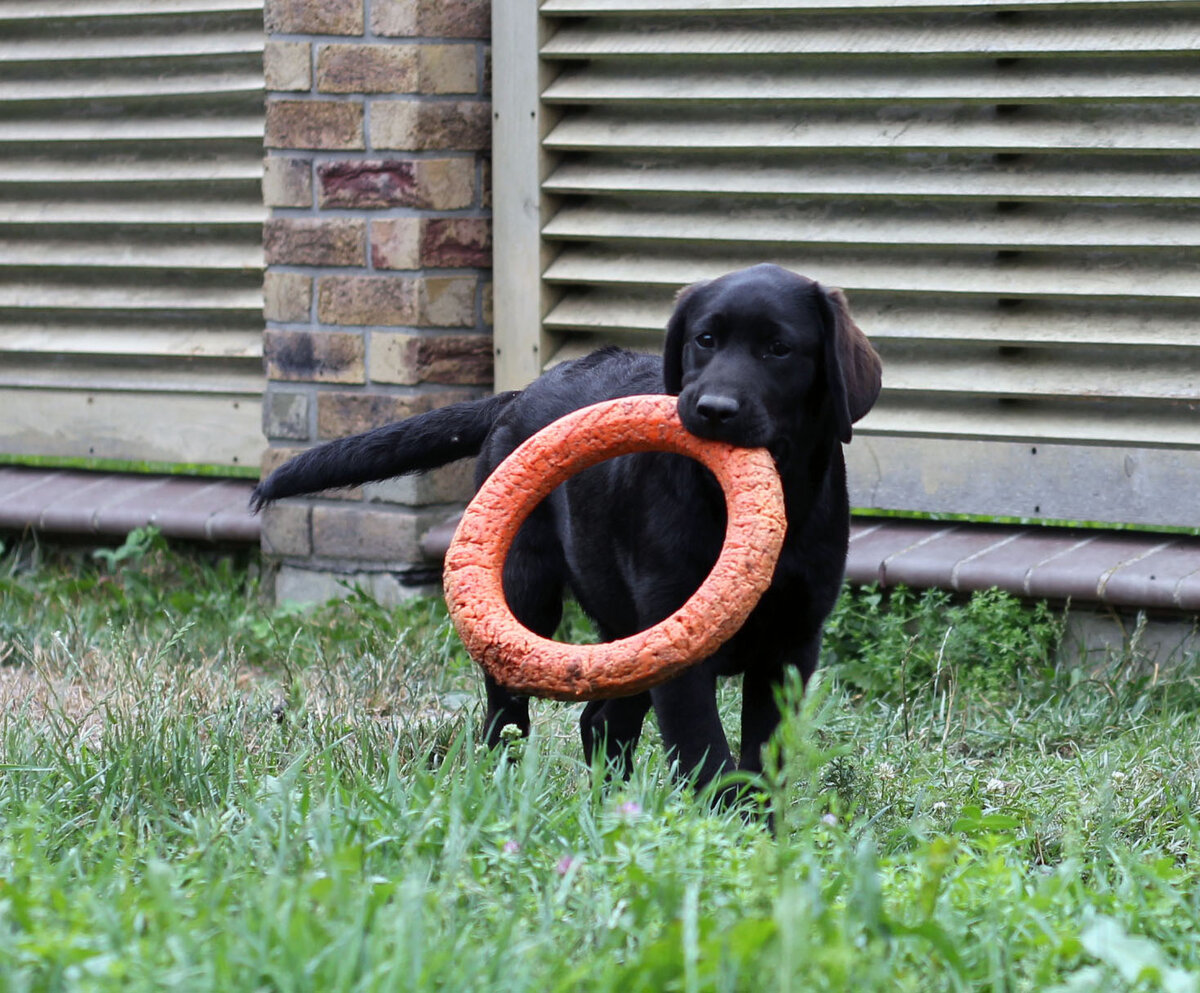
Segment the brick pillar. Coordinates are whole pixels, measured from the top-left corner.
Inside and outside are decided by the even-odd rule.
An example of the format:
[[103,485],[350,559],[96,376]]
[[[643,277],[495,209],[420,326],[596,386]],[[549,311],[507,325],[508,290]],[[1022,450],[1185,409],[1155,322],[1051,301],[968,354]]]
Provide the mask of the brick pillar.
[[[264,196],[270,214],[265,226],[265,364],[268,381],[264,402],[265,472],[303,448],[489,391],[493,372],[490,325],[489,68],[490,0],[266,0],[266,158]],[[364,586],[387,603],[435,580],[439,563],[424,560],[418,547],[424,531],[445,520],[470,493],[470,464],[463,462],[428,475],[283,502],[264,513],[263,549],[277,565],[276,599],[310,601],[337,595],[344,580]]]

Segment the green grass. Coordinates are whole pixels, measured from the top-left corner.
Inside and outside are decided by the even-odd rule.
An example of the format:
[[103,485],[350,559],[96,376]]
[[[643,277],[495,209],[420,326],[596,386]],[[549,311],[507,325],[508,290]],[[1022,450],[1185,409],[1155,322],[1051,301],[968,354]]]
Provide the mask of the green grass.
[[261,467],[256,464],[244,466],[203,463],[191,463],[117,459],[86,456],[71,457],[26,455],[0,453],[0,465],[11,465],[42,468],[51,468],[128,473],[183,475],[252,479],[257,480],[261,474]]
[[[436,600],[387,611],[362,596],[303,615],[262,605],[255,562],[174,553],[149,534],[102,554],[18,547],[0,565],[0,990],[39,991],[778,990],[1195,990],[1199,987],[1200,671],[1194,658],[1164,674],[1123,656],[1087,673],[1055,659],[1058,620],[995,593],[958,603],[938,594],[848,592],[830,625],[827,666],[802,700],[792,687],[770,774],[752,788],[747,811],[716,812],[672,782],[654,733],[647,733],[632,782],[609,787],[581,762],[572,706],[537,704],[534,737],[492,754],[475,745],[481,683]],[[736,728],[736,685],[722,691],[728,727]],[[769,804],[778,812],[773,835],[755,811]]]

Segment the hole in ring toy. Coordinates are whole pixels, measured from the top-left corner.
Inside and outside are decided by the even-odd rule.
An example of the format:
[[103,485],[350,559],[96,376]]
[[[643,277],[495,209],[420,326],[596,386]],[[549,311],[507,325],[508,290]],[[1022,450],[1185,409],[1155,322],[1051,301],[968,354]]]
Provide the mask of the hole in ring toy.
[[[740,628],[769,585],[787,527],[782,487],[769,452],[700,438],[686,431],[676,413],[676,396],[646,395],[614,399],[576,410],[531,436],[508,456],[485,481],[465,511],[445,558],[444,590],[451,617],[471,657],[510,692],[573,701],[629,695],[666,681],[685,667],[711,655]],[[503,562],[521,524],[554,488],[581,470],[618,455],[650,451],[672,452],[696,458],[714,473],[725,495],[728,521],[722,550],[707,578],[683,606],[658,624],[629,637],[601,644],[570,645],[543,638],[521,625],[510,611],[502,587]]]

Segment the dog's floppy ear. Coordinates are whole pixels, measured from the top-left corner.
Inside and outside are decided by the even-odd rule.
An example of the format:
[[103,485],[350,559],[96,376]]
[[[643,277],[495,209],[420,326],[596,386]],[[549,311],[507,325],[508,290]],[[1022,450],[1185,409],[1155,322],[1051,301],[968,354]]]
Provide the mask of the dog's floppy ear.
[[676,295],[674,310],[667,324],[663,355],[664,363],[664,384],[667,394],[678,395],[682,387],[682,355],[688,311],[695,298],[696,291],[707,285],[709,281],[701,281],[682,288]]
[[826,331],[825,364],[828,386],[833,404],[839,441],[847,444],[852,438],[852,425],[871,409],[881,390],[881,361],[865,335],[852,320],[843,291],[817,286],[818,296]]

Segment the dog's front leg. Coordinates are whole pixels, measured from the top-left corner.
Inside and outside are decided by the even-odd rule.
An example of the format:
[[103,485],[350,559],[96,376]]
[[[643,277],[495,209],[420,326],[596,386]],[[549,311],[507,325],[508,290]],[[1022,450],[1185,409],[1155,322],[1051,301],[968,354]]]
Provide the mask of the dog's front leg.
[[761,773],[763,768],[763,750],[770,737],[778,726],[781,717],[776,696],[776,691],[780,681],[778,670],[757,668],[746,671],[743,678],[743,693],[741,717],[741,751],[739,769],[751,773]]
[[633,756],[639,741],[645,716],[651,705],[650,693],[644,692],[635,696],[592,701],[585,706],[580,718],[580,730],[585,758],[589,763],[593,763],[602,748],[607,774],[627,780],[633,773]]
[[515,726],[522,736],[528,736],[530,728],[529,707],[528,697],[513,695],[488,674],[484,673],[487,702],[487,709],[483,726],[485,742],[489,748],[495,748],[502,740],[502,732],[506,726]]
[[740,770],[757,774],[763,771],[763,750],[782,719],[777,694],[789,667],[796,667],[805,684],[816,667],[822,633],[818,631],[815,635],[804,639],[796,649],[787,653],[786,659],[758,657],[745,671],[743,679],[743,693],[741,719],[741,743]]
[[669,759],[676,767],[676,774],[682,778],[693,778],[697,787],[703,787],[719,776],[734,769],[735,765],[719,715],[716,700],[715,675],[702,663],[651,691],[652,702]]

